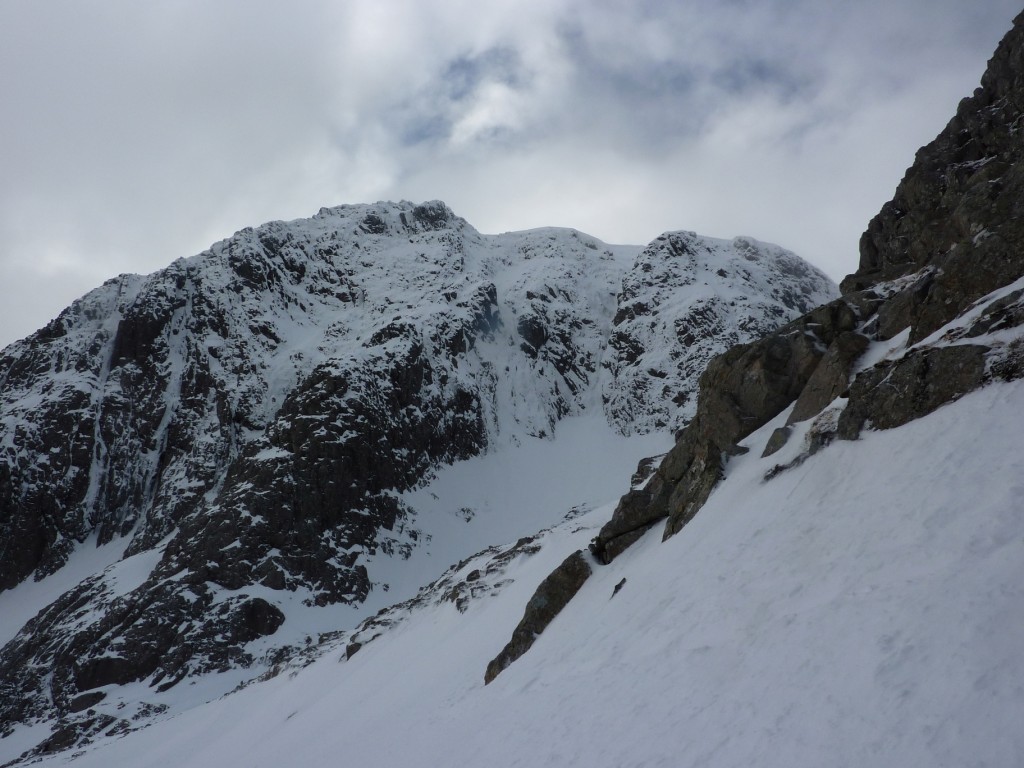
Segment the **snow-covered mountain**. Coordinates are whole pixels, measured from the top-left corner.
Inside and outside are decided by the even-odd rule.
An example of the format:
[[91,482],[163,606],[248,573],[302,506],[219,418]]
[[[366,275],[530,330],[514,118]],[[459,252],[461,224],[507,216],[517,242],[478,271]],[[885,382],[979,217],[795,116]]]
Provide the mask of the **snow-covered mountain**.
[[[752,339],[835,295],[835,286],[820,272],[781,248],[742,238],[725,242],[682,232],[664,234],[647,247],[611,246],[566,228],[482,236],[440,202],[340,206],[303,220],[251,228],[148,277],[122,275],[83,297],[37,334],[4,350],[0,361],[0,583],[6,645],[0,653],[2,731],[33,722],[59,723],[47,745],[65,746],[96,732],[125,727],[176,699],[169,692],[188,678],[206,691],[189,702],[222,693],[288,659],[319,633],[345,630],[380,608],[409,597],[452,563],[486,547],[513,540],[622,493],[639,459],[668,450],[671,433],[693,414],[698,376],[708,359],[738,341]],[[491,472],[489,484],[451,480]],[[493,499],[503,485],[519,507]],[[452,462],[462,462],[425,488],[424,483]],[[519,484],[562,493],[524,494]]]
[[[481,237],[439,204],[345,208],[322,213],[348,221],[328,262],[349,265],[338,306],[307,300],[306,267],[288,272],[289,239],[318,226],[302,221],[244,233],[181,267],[230,262],[231,243],[248,242],[254,255],[227,280],[239,335],[190,308],[210,303],[158,290],[171,311],[131,299],[110,315],[80,302],[48,329],[6,353],[4,390],[13,393],[5,446],[17,478],[66,477],[60,442],[41,442],[45,425],[83,423],[89,475],[20,517],[87,544],[61,547],[57,534],[0,598],[9,642],[0,653],[1,758],[55,765],[211,766],[224,764],[789,766],[796,765],[1018,765],[1024,763],[1024,653],[1024,520],[1021,516],[1020,412],[1024,404],[1024,186],[1024,13],[996,52],[978,90],[916,161],[861,240],[861,264],[835,297],[706,359],[705,337],[739,333],[744,312],[801,302],[815,274],[791,256],[747,239],[725,243],[672,232],[642,251],[608,247],[564,229]],[[148,379],[170,383],[173,409],[133,406]],[[62,390],[112,404],[74,410],[55,405]],[[108,502],[123,476],[144,507]],[[111,471],[133,445],[136,474]],[[381,292],[359,290],[382,261]],[[172,433],[179,410],[187,440],[144,437]],[[666,454],[625,477],[636,457]],[[177,344],[213,353],[165,356]],[[166,508],[158,495],[164,483],[178,484]],[[458,284],[438,299],[435,278]],[[388,245],[367,258],[369,235]],[[683,424],[673,440],[657,429]],[[270,250],[259,235],[277,227]]]

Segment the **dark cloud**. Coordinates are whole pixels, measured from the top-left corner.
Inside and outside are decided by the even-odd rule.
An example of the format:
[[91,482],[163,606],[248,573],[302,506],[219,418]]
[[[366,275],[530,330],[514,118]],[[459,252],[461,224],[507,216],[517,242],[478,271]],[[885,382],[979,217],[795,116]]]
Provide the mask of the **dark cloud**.
[[[411,101],[400,104],[395,112],[402,125],[401,136],[402,145],[435,144],[452,139],[460,116],[480,99],[483,90],[495,85],[521,92],[529,87],[531,77],[524,67],[517,49],[498,45],[476,54],[459,55],[445,62],[432,87],[426,88]],[[477,139],[493,141],[511,137],[512,132],[502,125],[496,125],[477,135]]]
[[796,99],[813,97],[813,90],[820,80],[805,72],[795,72],[788,66],[786,61],[779,61],[757,56],[743,56],[736,59],[728,61],[712,72],[711,80],[715,88],[727,94],[740,97],[754,93],[770,92],[781,101],[786,102]]
[[39,327],[73,297],[120,271],[151,271],[250,224],[308,215],[323,205],[391,198],[442,198],[484,232],[557,224],[577,227],[609,241],[646,242],[665,229],[686,228],[720,236],[747,234],[790,246],[838,277],[855,267],[857,235],[893,190],[917,147],[934,136],[977,82],[985,62],[1018,9],[1011,0],[864,0],[858,4],[804,0],[637,0],[369,1],[301,0],[286,6],[264,0],[144,4],[126,0],[11,0],[0,8],[0,344]]
[[500,46],[488,49],[479,54],[459,56],[451,60],[445,67],[442,78],[446,85],[449,97],[454,101],[463,101],[472,96],[484,82],[492,82],[501,83],[513,88],[521,88],[528,83],[529,78],[524,71],[519,53],[512,47]]

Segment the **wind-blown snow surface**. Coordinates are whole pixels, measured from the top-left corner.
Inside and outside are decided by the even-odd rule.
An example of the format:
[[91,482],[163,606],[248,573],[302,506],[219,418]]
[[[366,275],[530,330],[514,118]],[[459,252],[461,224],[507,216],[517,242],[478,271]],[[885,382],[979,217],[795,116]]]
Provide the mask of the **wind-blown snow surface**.
[[[1020,514],[1024,460],[1019,451],[1019,414],[1024,408],[1024,382],[991,385],[906,426],[835,444],[767,481],[763,477],[787,455],[758,458],[760,448],[786,412],[744,441],[755,450],[730,462],[725,479],[690,525],[664,544],[655,530],[609,566],[599,568],[526,655],[484,688],[483,669],[506,641],[535,585],[568,553],[584,545],[610,512],[601,508],[557,527],[543,537],[540,552],[512,560],[507,571],[515,580],[490,599],[471,602],[463,614],[449,601],[420,608],[349,659],[338,649],[297,672],[280,676],[125,737],[91,747],[73,763],[80,768],[111,765],[199,767],[224,765],[603,766],[1019,765],[1024,759],[1024,659],[1019,650],[1024,631],[1024,519]],[[786,451],[799,452],[801,435],[793,435]],[[62,764],[70,758],[57,755],[43,764]]]

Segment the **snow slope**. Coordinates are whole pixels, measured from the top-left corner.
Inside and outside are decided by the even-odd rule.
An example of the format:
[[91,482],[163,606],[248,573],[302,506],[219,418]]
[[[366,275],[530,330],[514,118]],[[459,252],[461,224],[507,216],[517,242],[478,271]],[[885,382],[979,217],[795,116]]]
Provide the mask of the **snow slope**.
[[[533,535],[541,528],[600,506],[617,495],[641,459],[667,451],[672,440],[665,434],[623,436],[615,432],[599,414],[565,419],[557,434],[549,439],[523,437],[522,443],[440,469],[430,483],[405,495],[420,541],[400,558],[382,552],[368,559],[376,584],[365,603],[358,605],[313,606],[304,603],[305,593],[278,593],[265,589],[257,592],[277,602],[287,619],[274,635],[249,644],[249,651],[258,657],[281,657],[280,648],[307,648],[315,638],[332,638],[382,609],[415,596],[420,587],[438,577],[449,566],[491,546]],[[100,546],[85,546],[74,552],[65,568],[38,582],[27,582],[0,594],[0,616],[4,616],[3,630],[12,637],[40,606],[49,604],[81,583],[101,583],[105,601],[124,595],[144,581],[160,557],[159,548],[123,559],[123,540]],[[164,692],[144,683],[99,688],[106,697],[92,708],[101,714],[147,717],[176,714],[223,695],[266,671],[268,663],[195,678]],[[0,742],[0,766],[49,736],[51,722],[19,728]],[[102,620],[102,607],[87,610],[74,618],[78,624]]]
[[[571,551],[584,545],[610,511],[598,508],[544,534],[539,552],[508,564],[509,585],[459,612],[451,601],[422,605],[351,658],[339,647],[311,664],[119,739],[103,739],[72,762],[79,767],[116,765],[189,767],[236,765],[584,766],[1017,765],[1024,759],[1024,738],[1018,725],[1024,706],[1024,664],[1018,640],[1024,635],[1024,522],[1019,513],[1023,471],[1017,415],[1024,406],[1024,382],[992,384],[907,425],[835,444],[765,481],[765,476],[785,455],[761,459],[757,450],[731,460],[724,480],[689,526],[663,544],[653,532],[607,567],[600,567],[526,655],[484,688],[483,667],[506,641],[535,585]],[[758,449],[786,417],[784,413],[743,442]],[[42,765],[66,764],[69,756],[54,756]],[[799,433],[786,448],[799,451]]]

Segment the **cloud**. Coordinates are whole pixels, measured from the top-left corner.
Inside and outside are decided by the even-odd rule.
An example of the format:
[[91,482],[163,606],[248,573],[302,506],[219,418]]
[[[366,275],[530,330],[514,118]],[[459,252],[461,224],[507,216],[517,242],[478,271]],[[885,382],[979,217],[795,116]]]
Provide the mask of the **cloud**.
[[386,199],[443,199],[481,230],[499,231],[551,224],[574,226],[609,241],[645,243],[665,229],[687,228],[715,236],[751,235],[790,246],[838,277],[856,267],[856,241],[871,215],[888,199],[917,147],[932,138],[978,81],[986,60],[1018,10],[1010,0],[966,4],[959,0],[866,0],[856,4],[798,0],[691,0],[680,2],[592,0],[302,1],[285,6],[260,0],[218,3],[51,0],[0,4],[0,168],[0,344],[26,334],[54,316],[68,300],[120,271],[149,272],[250,224],[309,215],[323,205]]

